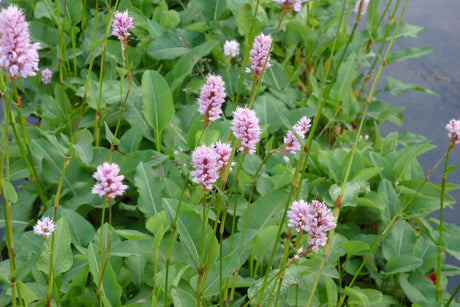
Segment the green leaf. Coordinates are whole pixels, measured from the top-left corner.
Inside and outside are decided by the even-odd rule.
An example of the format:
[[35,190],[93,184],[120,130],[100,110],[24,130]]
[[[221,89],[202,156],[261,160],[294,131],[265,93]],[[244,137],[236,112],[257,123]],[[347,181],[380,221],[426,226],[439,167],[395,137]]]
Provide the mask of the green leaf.
[[[356,206],[359,193],[364,192],[370,192],[369,182],[365,181],[349,181],[346,185],[343,195],[342,202],[342,206]],[[335,202],[342,188],[335,184],[330,187],[329,192],[332,201]]]
[[4,197],[9,201],[15,203],[18,201],[18,196],[14,187],[11,183],[4,181],[3,182]]
[[199,33],[188,30],[178,29],[170,30],[165,32],[157,39],[151,42],[148,48],[148,53],[153,59],[160,60],[171,60],[181,56],[185,55],[194,47],[202,43],[203,41],[203,36]]
[[414,84],[406,84],[396,79],[389,76],[387,78],[386,76],[387,83],[385,89],[386,91],[390,91],[392,95],[397,96],[401,95],[409,91],[416,91],[425,93],[434,96],[438,97],[438,95],[432,91],[418,86]]
[[374,1],[369,1],[369,2],[366,13],[366,21],[367,27],[370,33],[375,33],[373,32],[377,29],[379,17],[379,10],[378,12],[379,5],[379,0],[372,0]]
[[[54,271],[56,275],[68,271],[72,267],[73,261],[73,256],[71,248],[71,237],[69,229],[67,220],[64,218],[62,218],[57,221],[56,225],[56,229],[54,235],[55,242],[54,246],[53,255]],[[49,273],[50,252],[48,244],[45,243],[45,247],[42,252],[39,260],[37,264],[38,269],[46,273]]]
[[138,205],[139,209],[143,212],[148,216],[152,216],[163,210],[161,202],[161,194],[162,186],[159,178],[155,176],[155,173],[151,167],[146,166],[141,162],[136,169],[136,175],[135,173],[134,181],[139,193]]
[[381,172],[384,169],[381,167],[369,167],[371,168],[366,168],[359,171],[352,179],[352,181],[366,181],[372,178]]
[[117,234],[129,240],[134,241],[145,239],[151,239],[152,237],[139,231],[130,229],[119,229],[115,230]]
[[415,246],[416,238],[416,234],[412,227],[409,223],[402,219],[398,219],[394,224],[390,231],[390,233],[384,238],[382,246],[382,252],[385,259],[389,260],[399,256],[408,255],[412,254]]
[[456,170],[460,165],[451,165],[453,166],[448,166],[446,169],[445,174],[448,175]]
[[146,228],[157,237],[167,229],[169,228],[168,220],[167,219],[166,213],[164,210],[160,212],[149,218],[146,223]]
[[[268,133],[272,133],[276,131],[282,127],[282,124],[280,120],[280,116],[287,113],[288,109],[284,103],[270,94],[264,93],[256,98],[254,105],[254,109],[259,119],[259,125],[265,127]],[[288,121],[289,127],[293,127]]]
[[[250,35],[252,36],[256,34],[259,34],[268,23],[269,20],[265,11],[261,5],[259,5],[257,10],[257,14],[254,14],[256,7],[256,3],[250,2],[252,3],[244,3],[239,10],[237,16],[236,23],[238,27],[238,30],[241,35],[245,35],[247,38],[251,38]],[[251,24],[254,18],[255,17],[253,29],[253,33],[250,33],[251,28]]]
[[345,250],[347,254],[347,258],[352,256],[355,255],[363,255],[363,252],[369,251],[370,247],[370,246],[364,242],[358,241],[348,241],[342,243],[342,246]]
[[90,131],[86,129],[80,129],[77,133],[75,143],[73,147],[77,154],[77,155],[84,165],[89,166],[93,158],[93,146],[92,148],[93,137]]
[[20,281],[17,282],[18,291],[20,291],[23,300],[24,299],[27,305],[34,301],[38,299],[36,295],[31,289],[27,287],[27,285]]
[[434,303],[428,306],[436,306],[435,302],[436,300],[436,292],[433,283],[420,272],[413,272],[410,274],[399,274],[399,282],[405,294],[413,304],[414,303],[426,301],[431,301]]
[[[204,246],[201,250],[202,230],[202,218],[198,213],[189,207],[183,204],[180,209],[177,221],[177,228],[179,232],[181,240],[184,246],[188,256],[188,261],[195,269],[199,269],[201,253],[203,251],[206,260],[209,251],[211,240],[213,240],[213,250],[211,254],[211,262],[215,261],[218,255],[218,244],[216,238],[212,237],[212,230],[208,223],[206,222]],[[172,199],[163,199],[163,202],[168,219],[171,223],[175,216],[178,204],[178,200]]]
[[68,223],[69,229],[71,236],[71,240],[74,245],[83,246],[87,246],[91,241],[95,234],[95,231],[91,223],[82,216],[76,212],[65,208],[61,208],[61,213]]
[[150,168],[159,165],[165,161],[168,157],[156,151],[152,150],[143,150],[139,151],[131,152],[127,154],[120,160],[119,165],[123,173],[128,173],[133,171],[137,169],[137,168],[142,161],[145,167],[149,167]]
[[174,113],[174,108],[172,96],[168,85],[164,78],[156,71],[147,70],[143,75],[142,80],[144,113],[147,123],[159,133],[165,128],[170,121]]
[[[283,212],[283,208],[285,207],[288,196],[289,193],[284,189],[280,189],[271,192],[256,200],[254,203],[250,204],[248,215],[246,229],[256,229],[261,230],[266,227],[275,223]],[[239,219],[238,224],[238,229],[242,230],[244,226],[244,219]]]
[[173,288],[175,289],[171,289],[171,296],[173,301],[173,305],[176,306],[181,307],[185,307],[192,306],[196,304],[196,298],[191,294],[179,288]]
[[402,256],[397,256],[388,260],[388,261],[385,265],[382,273],[385,274],[393,274],[405,272],[409,272],[414,270],[421,266],[423,263],[422,259],[419,258],[414,256],[404,255],[400,255]]
[[430,54],[436,50],[436,47],[432,47],[426,46],[425,47],[415,48],[408,48],[403,50],[397,51],[395,51],[389,54],[387,61],[388,64],[391,64],[395,62],[402,62],[412,58],[416,58],[424,56]]
[[206,0],[199,0],[198,3],[199,3],[201,7],[201,11],[204,17],[209,21],[212,21],[220,19],[219,18],[226,9],[227,7],[226,0],[216,0],[212,1]]

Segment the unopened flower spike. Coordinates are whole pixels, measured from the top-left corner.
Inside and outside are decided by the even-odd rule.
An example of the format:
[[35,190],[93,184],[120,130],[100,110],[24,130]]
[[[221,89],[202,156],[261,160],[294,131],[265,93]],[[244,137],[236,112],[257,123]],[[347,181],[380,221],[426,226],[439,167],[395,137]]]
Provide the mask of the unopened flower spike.
[[22,11],[15,5],[10,5],[9,7],[5,8],[0,11],[0,67],[5,68],[10,78],[16,80],[19,76],[26,78],[29,76],[35,76],[38,69],[39,58],[38,51],[41,48],[39,43],[30,44],[30,35],[28,29],[28,24]]
[[133,28],[134,28],[133,19],[133,18],[128,16],[128,10],[124,10],[126,11],[122,13],[118,11],[116,11],[114,15],[113,25],[113,30],[112,34],[118,37],[118,38],[122,44],[122,50],[125,50],[127,45],[128,39],[130,35],[129,30]]
[[270,60],[270,56],[269,52],[271,47],[272,39],[271,35],[265,35],[262,33],[256,37],[253,43],[253,47],[250,53],[251,68],[246,68],[246,72],[249,73],[253,72],[253,79],[257,80],[262,73],[264,69],[264,64],[266,69],[271,67]]
[[191,172],[192,177],[194,183],[199,184],[203,186],[203,190],[212,190],[212,184],[214,184],[218,178],[218,174],[219,164],[218,166],[219,155],[215,152],[214,148],[203,145],[198,147],[193,151],[192,156],[192,164],[195,170]]
[[222,105],[224,102],[226,97],[224,83],[221,76],[217,75],[208,75],[206,83],[201,89],[200,96],[198,100],[200,114],[204,115],[204,123],[205,127],[209,127],[209,122],[219,119],[222,113]]
[[44,238],[48,238],[55,230],[55,224],[53,220],[48,217],[43,217],[42,220],[38,220],[36,225],[32,228],[35,234],[43,236]]
[[449,137],[453,142],[453,146],[454,146],[460,143],[460,120],[451,119],[449,122],[446,126],[446,130],[448,131],[448,135]]
[[238,107],[234,113],[234,118],[232,124],[232,130],[234,135],[237,139],[241,140],[241,147],[237,150],[246,153],[254,154],[256,150],[256,146],[259,140],[259,137],[261,133],[261,130],[259,126],[259,121],[254,110]]
[[228,57],[229,59],[229,60],[239,55],[239,47],[240,47],[239,43],[235,40],[230,40],[232,41],[226,41],[224,45],[224,55]]
[[110,163],[104,162],[103,164],[97,167],[97,171],[93,174],[93,178],[101,182],[94,185],[91,193],[96,194],[101,197],[105,197],[110,202],[117,196],[122,195],[129,186],[123,184],[122,181],[125,177],[122,175],[118,175],[120,171],[119,166],[115,163]]
[[47,69],[46,69],[44,70],[43,70],[41,74],[42,76],[42,82],[45,84],[50,84],[52,76],[52,74],[51,70]]

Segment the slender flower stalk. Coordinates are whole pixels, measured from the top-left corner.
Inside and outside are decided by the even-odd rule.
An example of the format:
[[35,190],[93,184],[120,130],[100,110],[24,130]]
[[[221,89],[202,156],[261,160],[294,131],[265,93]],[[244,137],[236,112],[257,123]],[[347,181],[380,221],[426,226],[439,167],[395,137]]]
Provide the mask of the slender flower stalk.
[[208,75],[206,83],[201,89],[200,96],[198,100],[199,108],[198,110],[200,114],[204,115],[204,123],[205,127],[208,127],[210,121],[215,121],[219,119],[222,113],[222,105],[224,102],[226,97],[224,83],[221,76],[217,75]]

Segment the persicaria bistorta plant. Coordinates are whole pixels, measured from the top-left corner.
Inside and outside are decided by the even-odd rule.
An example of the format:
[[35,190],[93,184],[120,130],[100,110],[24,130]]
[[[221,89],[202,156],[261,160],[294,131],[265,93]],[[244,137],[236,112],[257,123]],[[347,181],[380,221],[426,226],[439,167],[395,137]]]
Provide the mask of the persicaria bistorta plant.
[[220,157],[213,148],[203,145],[198,147],[193,151],[192,156],[192,164],[195,170],[191,172],[192,177],[194,183],[199,184],[203,186],[203,190],[212,190],[212,184],[214,184],[218,178],[218,172],[219,168],[218,161]]
[[[217,163],[217,168],[222,175],[228,163],[232,150],[231,146],[229,144],[218,141],[214,146],[214,150],[218,156]],[[232,165],[234,165],[234,162],[232,162]],[[231,171],[231,166],[230,169]]]
[[224,54],[230,59],[238,56],[239,54],[239,43],[235,40],[227,41],[229,40],[227,40],[224,45]]
[[122,175],[118,175],[120,171],[119,166],[115,163],[110,163],[104,162],[103,164],[97,167],[97,171],[92,176],[97,180],[102,182],[95,184],[91,192],[105,198],[110,202],[117,196],[122,195],[129,186],[123,184],[122,181],[125,177]]
[[42,76],[42,82],[45,84],[50,84],[52,76],[52,74],[51,70],[47,69],[44,69],[41,74]]
[[270,60],[270,51],[272,40],[271,35],[265,35],[262,33],[256,37],[253,43],[253,47],[250,53],[251,69],[246,67],[246,72],[250,73],[252,71],[254,80],[258,80],[259,77],[265,69],[271,67]]
[[[287,135],[284,137],[284,141],[285,147],[280,152],[284,154],[286,151],[294,155],[300,149],[301,145],[297,138],[292,131],[288,131]],[[311,126],[311,120],[304,116],[293,126],[294,131],[296,132],[301,139],[304,139]],[[289,160],[289,158],[283,154],[283,158],[287,163]]]
[[16,79],[20,76],[26,78],[29,76],[35,76],[38,69],[39,57],[37,49],[40,49],[40,44],[36,43],[32,44],[30,40],[30,35],[28,29],[28,24],[22,11],[15,5],[12,5],[7,8],[2,9],[0,12],[0,66],[4,68],[12,79]]
[[272,0],[282,5],[283,11],[287,10],[291,7],[295,12],[299,12],[301,10],[301,6],[303,2],[306,2],[310,0]]
[[361,4],[361,2],[363,2],[362,4],[361,15],[365,15],[367,11],[368,3],[369,5],[369,0],[358,0],[355,5],[355,6],[354,10],[356,14],[357,13],[359,12],[359,8]]

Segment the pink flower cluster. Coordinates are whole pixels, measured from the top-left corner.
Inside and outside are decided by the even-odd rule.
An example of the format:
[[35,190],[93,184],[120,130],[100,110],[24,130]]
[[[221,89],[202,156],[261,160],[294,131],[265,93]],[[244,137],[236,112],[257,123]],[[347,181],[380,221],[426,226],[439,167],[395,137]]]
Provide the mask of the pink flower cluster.
[[234,118],[232,124],[232,130],[235,137],[241,140],[241,147],[237,150],[252,154],[256,151],[256,144],[258,143],[261,132],[259,125],[259,121],[256,116],[255,111],[245,108],[238,107],[234,113]]
[[104,162],[103,164],[97,167],[97,171],[93,174],[93,178],[101,182],[94,185],[91,193],[96,194],[101,197],[105,197],[110,202],[117,196],[123,194],[128,187],[122,183],[124,176],[122,175],[118,175],[120,171],[119,166],[115,163],[110,163]]
[[221,108],[226,96],[225,92],[224,83],[221,76],[217,75],[208,75],[206,83],[201,89],[200,96],[198,100],[199,106],[199,113],[205,116],[204,121],[205,127],[209,127],[209,121],[214,121],[220,118],[222,112]]
[[130,35],[129,30],[133,28],[134,28],[133,22],[133,18],[128,16],[128,10],[126,10],[123,13],[116,11],[114,17],[113,26],[113,30],[112,35],[114,35],[118,37],[118,38],[122,43],[122,49],[124,50],[126,47],[128,38]]
[[219,172],[222,174],[228,162],[232,150],[229,144],[219,142],[214,145],[210,146],[203,145],[196,148],[192,154],[192,164],[195,170],[191,172],[194,183],[202,185],[204,190],[211,190],[213,184],[217,181]]
[[288,224],[289,227],[294,227],[299,234],[303,230],[309,234],[308,242],[313,252],[318,252],[319,246],[325,246],[327,241],[326,232],[331,230],[336,227],[335,219],[330,209],[327,208],[325,204],[316,200],[312,200],[311,205],[302,200],[294,201],[290,209],[287,213],[289,219]]
[[16,6],[12,5],[7,8],[0,11],[0,66],[6,69],[11,78],[16,79],[20,76],[26,78],[29,76],[35,76],[38,69],[39,57],[37,50],[41,48],[39,43],[31,44],[30,39],[30,35],[28,29],[28,24],[25,20],[24,14]]
[[366,14],[368,5],[369,4],[369,0],[358,0],[356,3],[354,10],[356,14],[357,12],[358,14],[360,3],[363,2],[362,6],[361,15],[362,16]]
[[454,143],[454,146],[460,143],[460,120],[451,119],[449,122],[446,126],[447,132],[448,130],[448,135]]
[[250,73],[252,68],[254,80],[257,80],[262,73],[265,64],[265,68],[268,68],[272,65],[269,63],[270,59],[270,55],[269,53],[272,41],[272,37],[269,35],[265,35],[262,33],[256,37],[253,43],[253,48],[250,52],[250,59],[252,64],[251,69],[246,68],[246,72]]
[[36,225],[33,228],[34,233],[38,235],[40,235],[46,238],[48,238],[55,230],[55,225],[53,221],[53,220],[48,217],[43,217],[42,220],[38,220]]
[[[292,154],[296,154],[296,151],[300,150],[300,143],[292,131],[288,131],[287,135],[284,137],[284,141],[285,147],[282,151],[282,152],[287,151]],[[293,126],[294,131],[303,139],[304,139],[311,126],[311,120],[304,116]],[[283,155],[283,159],[287,162],[290,161],[288,157]]]
[[283,9],[284,7],[288,8],[292,6],[292,7],[295,12],[299,12],[301,9],[301,4],[304,2],[310,1],[308,0],[272,0],[274,1],[282,5],[283,5]]
[[42,82],[46,84],[50,84],[52,76],[52,74],[51,70],[47,69],[46,69],[44,70],[43,70],[41,74],[42,76]]
[[226,41],[224,45],[224,55],[231,58],[237,57],[239,54],[239,43],[235,40],[231,40],[233,41]]

